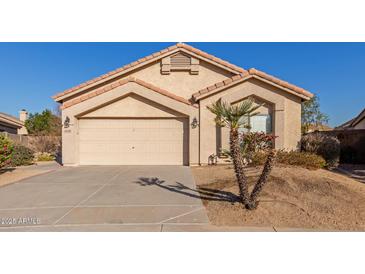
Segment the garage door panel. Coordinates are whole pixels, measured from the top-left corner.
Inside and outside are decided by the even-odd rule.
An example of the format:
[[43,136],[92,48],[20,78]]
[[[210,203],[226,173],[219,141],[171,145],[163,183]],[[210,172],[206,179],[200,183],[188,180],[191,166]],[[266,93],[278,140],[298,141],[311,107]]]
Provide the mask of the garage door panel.
[[184,148],[180,147],[180,143],[170,143],[162,144],[155,142],[156,143],[144,144],[146,143],[122,144],[117,144],[119,143],[113,144],[114,143],[104,144],[86,143],[80,144],[80,153],[88,153],[90,154],[95,153],[114,153],[118,154],[121,152],[126,153],[130,152],[141,153],[182,153]]
[[188,164],[188,134],[187,119],[174,118],[172,119],[81,119],[79,122],[79,148],[80,164],[117,165],[156,165],[160,164],[179,165]]
[[119,143],[124,141],[128,142],[132,140],[137,141],[144,141],[159,142],[162,140],[166,141],[181,142],[183,139],[183,133],[184,133],[182,129],[141,129],[131,130],[131,129],[119,131],[121,130],[88,129],[82,129],[80,136],[80,141],[87,142],[98,142],[102,143],[105,141],[114,141]]
[[180,128],[180,125],[187,119],[183,118],[174,118],[172,119],[81,119],[79,127],[81,129],[90,128],[92,129],[97,128],[101,128],[105,129],[109,128],[114,129],[122,128],[120,129],[141,128]]

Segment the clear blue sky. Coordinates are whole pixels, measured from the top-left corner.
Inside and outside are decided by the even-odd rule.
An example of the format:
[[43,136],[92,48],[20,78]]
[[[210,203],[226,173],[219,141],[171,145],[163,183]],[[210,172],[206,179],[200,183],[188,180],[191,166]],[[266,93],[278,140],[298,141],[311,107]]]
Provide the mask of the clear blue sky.
[[[188,43],[193,46],[247,69],[253,67],[262,70],[315,93],[319,96],[322,110],[329,115],[331,126],[340,124],[358,114],[365,106],[365,90],[364,86],[365,64],[365,43]],[[50,97],[56,93],[131,62],[175,43],[0,43],[0,111],[17,116],[18,110],[24,108],[31,112],[39,112],[46,108],[54,109],[56,105]]]

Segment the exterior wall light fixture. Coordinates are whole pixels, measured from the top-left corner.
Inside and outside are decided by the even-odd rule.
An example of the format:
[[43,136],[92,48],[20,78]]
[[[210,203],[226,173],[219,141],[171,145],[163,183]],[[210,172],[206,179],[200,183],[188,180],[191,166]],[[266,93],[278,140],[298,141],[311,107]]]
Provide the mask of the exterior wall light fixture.
[[191,128],[194,129],[197,127],[199,126],[197,125],[199,125],[196,117],[194,117],[191,123]]

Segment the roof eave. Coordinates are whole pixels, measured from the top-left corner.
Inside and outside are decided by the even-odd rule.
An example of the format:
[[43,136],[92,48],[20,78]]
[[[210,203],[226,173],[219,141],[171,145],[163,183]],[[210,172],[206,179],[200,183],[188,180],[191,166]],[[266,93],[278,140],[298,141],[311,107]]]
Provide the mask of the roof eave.
[[0,122],[5,123],[14,127],[19,128],[23,127],[24,125],[24,123],[18,122],[16,122],[12,120],[5,118],[7,117],[1,116],[0,118]]
[[73,106],[87,100],[95,97],[112,90],[115,88],[125,85],[131,82],[135,83],[146,88],[156,92],[162,95],[181,103],[188,105],[188,106],[197,107],[188,100],[184,98],[162,89],[144,81],[137,78],[131,76],[124,79],[118,81],[118,83],[110,84],[104,87],[86,95],[83,95],[75,99],[65,102],[61,107],[62,110]]
[[248,76],[244,77],[237,81],[232,82],[229,84],[216,89],[211,92],[207,92],[203,94],[197,95],[193,95],[193,100],[198,101],[207,97],[211,96],[220,92],[226,89],[236,85],[253,78],[262,81],[292,94],[301,98],[304,100],[309,100],[314,96],[307,96],[294,91],[279,85],[256,75],[246,75]]
[[107,77],[100,76],[101,79],[95,82],[90,84],[86,84],[82,87],[71,92],[63,95],[57,95],[51,97],[57,102],[61,102],[68,97],[76,95],[86,90],[90,89],[103,83],[114,79],[119,77],[125,74],[127,74],[142,67],[152,63],[157,60],[165,57],[175,53],[180,49],[177,48],[175,49],[167,52],[161,55],[157,56],[154,57],[135,65],[125,69],[119,73],[114,74]]
[[358,116],[353,119],[349,126],[352,127],[354,127],[355,126],[365,118],[365,108]]
[[288,88],[282,86],[273,82],[256,75],[252,75],[253,77],[276,87],[301,98],[305,100],[309,100],[315,95],[311,94],[305,95],[305,94],[297,92]]

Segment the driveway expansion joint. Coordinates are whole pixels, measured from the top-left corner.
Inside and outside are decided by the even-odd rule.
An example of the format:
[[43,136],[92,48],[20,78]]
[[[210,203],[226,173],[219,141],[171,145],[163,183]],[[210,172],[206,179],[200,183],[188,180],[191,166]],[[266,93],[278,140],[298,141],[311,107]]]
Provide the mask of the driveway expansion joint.
[[161,223],[165,223],[172,220],[185,216],[198,211],[204,209],[204,207],[201,207],[194,209],[190,211],[184,213],[173,217],[171,217],[160,222]]
[[[53,223],[54,226],[56,224],[63,220],[66,216],[70,214],[73,210],[87,201],[97,193],[107,186],[112,181],[120,175],[122,173],[119,171],[103,185],[91,194],[88,197],[81,201],[73,207],[62,216]],[[127,171],[128,173],[128,170]]]

